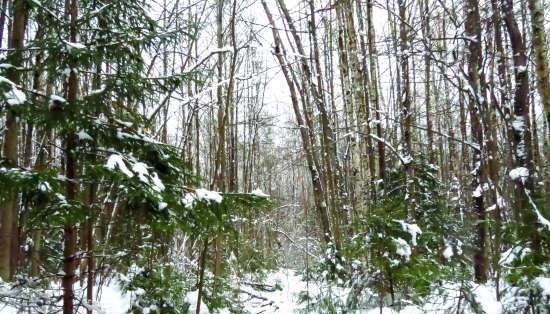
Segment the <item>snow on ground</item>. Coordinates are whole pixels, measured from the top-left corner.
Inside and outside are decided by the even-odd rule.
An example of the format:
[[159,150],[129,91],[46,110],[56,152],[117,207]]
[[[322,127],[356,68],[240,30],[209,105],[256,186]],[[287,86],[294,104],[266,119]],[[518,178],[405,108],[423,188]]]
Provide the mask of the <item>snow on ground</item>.
[[[111,283],[111,284],[102,288],[100,292],[100,298],[99,305],[97,308],[97,312],[103,314],[125,314],[129,308],[130,304],[131,304],[133,295],[129,293],[124,293],[120,290],[119,286],[115,283]],[[94,294],[97,295],[97,289],[93,289],[95,290]]]
[[486,314],[498,314],[502,313],[502,305],[496,298],[495,287],[488,285],[478,285],[472,289],[472,292],[482,308]]
[[[281,269],[268,275],[264,283],[257,282],[252,279],[243,279],[237,288],[241,291],[239,295],[240,306],[243,306],[246,311],[253,314],[291,314],[307,308],[305,303],[300,304],[298,299],[301,292],[308,291],[313,296],[326,293],[326,286],[321,288],[313,282],[305,282],[295,271],[288,269]],[[440,292],[434,291],[434,295],[429,298],[429,303],[422,307],[410,305],[398,310],[386,307],[382,309],[374,308],[358,310],[354,314],[421,314],[426,313],[439,314],[448,313],[456,304],[458,297],[459,285],[450,283],[442,286]],[[96,290],[94,294],[100,298],[93,306],[95,313],[102,314],[125,314],[135,298],[135,293],[123,293],[114,280],[105,284],[98,295]],[[470,291],[486,314],[503,314],[503,306],[496,298],[494,285],[478,285],[472,284]],[[541,277],[536,279],[538,284],[543,290],[543,295],[549,296],[550,292],[550,278]],[[197,296],[197,292],[193,291],[184,296],[187,302],[191,304],[189,312],[195,314]],[[349,290],[331,287],[331,296],[344,301]],[[0,314],[17,314],[16,309],[3,305],[0,301]],[[201,302],[201,313],[206,314],[212,313],[205,304]],[[83,288],[76,285],[77,291],[84,293]],[[221,310],[220,314],[230,314],[229,310]],[[59,294],[61,290],[57,286],[53,293]],[[84,313],[85,309],[81,307],[78,313]],[[0,296],[8,292],[0,290]],[[310,314],[319,314],[311,310]],[[49,312],[45,308],[45,313]]]
[[[103,285],[98,295],[98,288],[94,286],[94,295],[99,301],[92,305],[95,314],[126,314],[132,301],[133,295],[129,293],[123,293],[117,283],[112,280],[109,284]],[[29,312],[32,313],[57,313],[62,306],[62,301],[60,300],[55,306],[55,308],[50,306],[45,306],[36,307],[36,301],[28,304],[34,309]],[[0,299],[0,314],[11,314],[30,313],[26,311],[22,312],[7,304],[3,304]],[[62,294],[62,291],[58,284],[53,284],[51,288],[46,291],[44,295],[53,296],[58,296]],[[78,284],[75,284],[75,293],[83,299],[85,294],[85,289]],[[83,307],[78,307],[77,314],[86,313],[86,309]],[[6,291],[1,289],[0,290],[0,295],[6,295]],[[38,296],[35,296],[37,300],[39,300]]]
[[[186,302],[190,304],[189,309],[189,313],[196,313],[196,309],[198,296],[198,291],[195,290],[190,292],[186,294],[185,298]],[[201,310],[200,312],[204,314],[210,314],[210,312],[206,304],[201,300]]]
[[282,289],[271,292],[254,290],[250,287],[241,287],[241,290],[250,292],[252,294],[241,293],[241,299],[247,311],[254,313],[274,314],[281,313],[293,313],[305,306],[298,304],[298,295],[301,291],[305,291],[309,288],[307,282],[302,281],[300,277],[296,275],[293,270],[286,269],[282,269],[269,275],[266,281],[267,285],[274,286],[278,284]]
[[[245,309],[251,313],[275,314],[284,313],[293,313],[304,306],[298,304],[298,293],[308,290],[308,284],[305,282],[291,270],[283,269],[269,275],[264,285],[272,287],[276,285],[280,286],[282,290],[266,291],[261,291],[243,283],[240,287],[241,291],[240,300]],[[123,314],[127,312],[136,295],[129,293],[123,293],[117,283],[114,280],[103,286],[98,296],[96,288],[94,294],[99,297],[99,301],[95,303],[93,307],[95,312],[99,314]],[[197,291],[191,291],[185,297],[186,301],[191,304],[189,313],[195,313],[197,296]],[[19,312],[14,308],[0,303],[0,314],[16,314]],[[201,313],[206,314],[211,313],[205,304],[201,302]],[[84,293],[78,285],[74,286],[80,293]],[[79,313],[85,313],[85,309],[81,307]],[[222,310],[221,314],[227,314],[230,312]],[[309,289],[314,289],[312,284]],[[60,290],[54,292],[60,294]]]

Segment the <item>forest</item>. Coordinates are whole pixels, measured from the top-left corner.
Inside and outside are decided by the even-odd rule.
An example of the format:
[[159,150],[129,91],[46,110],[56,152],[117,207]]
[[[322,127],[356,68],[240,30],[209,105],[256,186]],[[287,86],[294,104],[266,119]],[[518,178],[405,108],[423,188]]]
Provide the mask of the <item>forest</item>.
[[0,0],[0,314],[62,313],[67,314],[290,314],[294,313],[367,314],[467,314],[550,314],[550,0]]

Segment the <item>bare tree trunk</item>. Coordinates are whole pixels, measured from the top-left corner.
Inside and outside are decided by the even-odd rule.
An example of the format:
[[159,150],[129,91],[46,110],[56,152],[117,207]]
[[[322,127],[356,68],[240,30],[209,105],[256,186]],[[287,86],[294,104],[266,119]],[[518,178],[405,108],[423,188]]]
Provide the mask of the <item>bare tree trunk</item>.
[[[351,130],[353,120],[351,115],[353,114],[353,96],[352,85],[349,66],[349,49],[347,48],[349,43],[346,39],[347,34],[345,30],[344,19],[339,4],[336,11],[337,29],[338,33],[337,38],[337,42],[340,78],[343,101],[344,119],[343,123],[345,132],[355,131],[355,132],[359,130]],[[358,192],[356,176],[357,169],[355,167],[356,159],[354,146],[356,145],[357,139],[353,136],[348,136],[346,139],[346,146],[347,144],[344,160],[344,167],[347,180],[347,187],[349,191],[351,199],[355,202],[358,198],[357,196]]]
[[[427,152],[428,160],[432,165],[435,161],[435,156],[433,148],[434,142],[433,135],[432,106],[431,99],[432,101],[431,88],[431,53],[432,49],[431,38],[431,29],[430,22],[431,24],[429,2],[428,0],[423,0],[420,5],[422,17],[422,32],[425,43],[424,64],[425,62],[425,102],[426,118],[427,134]],[[441,155],[444,152],[440,152]]]
[[230,62],[229,75],[229,81],[226,96],[225,119],[232,118],[232,123],[230,124],[229,157],[228,191],[235,192],[237,187],[236,184],[237,183],[236,176],[236,145],[234,136],[236,136],[235,132],[236,122],[234,115],[236,109],[235,98],[235,78],[238,56],[237,40],[235,28],[236,22],[236,11],[237,1],[233,0],[230,20],[230,25],[231,45],[233,50]]
[[473,152],[473,171],[471,172],[473,176],[472,187],[473,211],[475,215],[476,227],[475,245],[473,258],[474,262],[474,274],[476,281],[482,283],[487,281],[488,264],[487,251],[487,233],[486,212],[484,206],[484,183],[485,174],[483,160],[484,143],[483,126],[480,120],[483,108],[486,108],[485,89],[481,42],[481,25],[477,0],[468,0],[465,4],[466,19],[465,24],[465,34],[468,39],[468,74],[469,94],[468,105],[470,114],[471,126],[473,141],[476,147]]
[[[212,188],[216,187],[221,191],[225,191],[225,160],[225,128],[227,117],[225,106],[223,98],[223,88],[222,84],[223,76],[223,53],[218,53],[218,60],[216,65],[217,71],[217,101],[218,111],[217,116],[218,120],[217,133],[217,144],[214,162],[214,178],[212,184]],[[218,48],[223,48],[223,14],[224,0],[218,0],[217,7],[216,23],[217,27],[217,42]]]
[[300,110],[299,102],[295,85],[290,73],[290,68],[285,59],[286,53],[281,39],[279,35],[272,15],[265,1],[266,0],[262,0],[262,5],[270,23],[275,44],[275,49],[274,53],[281,67],[290,91],[291,99],[296,120],[299,127],[303,147],[310,174],[312,179],[314,199],[321,223],[321,227],[323,234],[321,238],[325,243],[329,243],[332,238],[330,228],[327,208],[323,193],[324,191],[319,172],[314,163],[311,142],[309,135]]
[[400,66],[400,77],[402,88],[400,94],[399,92],[401,136],[403,144],[403,155],[408,162],[404,164],[406,177],[405,175],[406,196],[408,203],[407,207],[408,211],[407,215],[409,220],[414,220],[415,214],[415,200],[412,195],[414,192],[414,171],[411,162],[413,154],[411,127],[413,119],[413,113],[411,109],[411,93],[409,67],[409,26],[407,20],[407,0],[398,0],[399,14],[400,23],[399,24],[400,58],[399,62]]
[[204,276],[206,264],[206,257],[208,250],[208,240],[205,239],[204,242],[203,246],[203,250],[201,251],[199,265],[199,277],[198,288],[197,286],[198,291],[197,296],[198,294],[196,308],[195,314],[200,314],[201,305],[202,301],[202,297],[204,286]]
[[[461,142],[462,140],[461,147],[460,159],[461,163],[459,169],[460,176],[461,182],[464,182],[463,178],[465,173],[467,173],[468,167],[469,156],[466,144],[468,140],[467,131],[467,122],[466,107],[464,93],[460,92],[459,95],[459,109],[460,125],[459,130],[460,128]],[[462,81],[462,79],[459,83],[459,88],[461,92],[464,88]]]
[[[371,101],[374,97],[369,94],[372,92],[372,82],[376,77],[371,78],[367,64],[367,54],[368,56],[367,44],[368,40],[365,35],[367,31],[364,24],[362,8],[360,1],[353,1],[357,10],[359,30],[359,44],[360,52],[356,48],[355,58],[354,62],[357,62],[357,72],[361,80],[357,89],[356,93],[361,93],[359,100],[360,107],[358,111],[362,119],[358,119],[358,125],[364,124],[364,131],[365,135],[362,153],[366,162],[366,167],[361,167],[368,171],[368,180],[367,188],[370,189],[370,195],[372,200],[376,200],[377,196],[376,175],[376,158],[371,135],[372,131],[371,126],[372,121],[371,116]],[[350,36],[357,36],[353,22],[353,16],[352,3],[349,4],[350,9],[346,9],[348,27],[354,32],[350,32]],[[377,127],[379,125],[375,120]],[[350,41],[350,45],[354,44]]]
[[[289,29],[297,49],[301,57],[301,66],[305,82],[316,106],[319,112],[320,119],[322,130],[323,143],[326,145],[326,152],[329,158],[330,164],[333,170],[329,175],[329,178],[335,175],[336,187],[339,192],[338,200],[342,200],[345,192],[343,189],[344,185],[342,178],[342,173],[337,152],[336,141],[335,135],[332,128],[330,118],[327,111],[325,103],[318,86],[313,81],[313,75],[307,60],[305,59],[306,53],[293,21],[283,0],[277,0],[280,8],[289,26]],[[332,210],[343,210],[337,203],[338,208]],[[339,241],[335,241],[335,245],[339,246]],[[335,240],[338,240],[339,234],[335,236]]]
[[8,7],[8,4],[10,0],[2,0],[1,10],[0,15],[0,46],[2,46],[3,42],[3,36],[5,27],[6,15]]
[[[443,88],[445,92],[443,96],[445,105],[446,115],[443,119],[443,123],[447,125],[447,133],[450,138],[455,138],[455,127],[454,125],[455,121],[453,111],[453,104],[451,100],[451,93],[449,93],[450,87],[449,80],[443,75],[439,76],[443,79]],[[457,163],[460,159],[457,153],[456,144],[454,140],[448,140],[449,153],[447,159],[449,171],[449,179],[454,181],[460,172],[460,166],[457,167]],[[447,35],[447,14],[443,14],[441,20],[441,36],[445,38]],[[447,51],[448,48],[447,41],[443,41],[442,45],[443,49],[440,54],[441,59],[446,58]],[[456,205],[458,209],[460,204],[458,201]],[[459,111],[463,106],[459,105]],[[444,126],[442,126],[443,130]]]
[[[498,153],[497,136],[498,129],[492,126],[497,124],[496,117],[496,113],[506,106],[505,101],[505,93],[501,91],[501,98],[497,99],[494,92],[496,85],[491,75],[491,104],[486,115],[486,120],[485,127],[488,131],[489,138],[487,142],[487,148],[489,156],[488,161],[488,165],[491,193],[490,198],[496,208],[493,215],[495,223],[494,231],[493,252],[492,258],[495,277],[496,290],[497,298],[500,298],[500,256],[502,220],[502,213],[501,202],[498,201],[498,183],[500,168],[499,160],[497,157]],[[500,14],[500,9],[496,0],[492,0],[491,3],[493,12],[491,18],[494,31],[494,45],[496,49],[496,65],[500,89],[506,90],[505,57],[502,45],[502,20]]]
[[[63,265],[64,271],[64,275],[62,280],[63,294],[63,314],[74,314],[74,293],[73,286],[75,279],[75,273],[78,262],[76,254],[77,246],[77,230],[70,218],[65,224],[64,229],[64,261]],[[75,180],[77,176],[77,162],[75,154],[75,150],[77,146],[76,134],[65,134],[65,163],[66,189],[66,196],[68,201],[73,201],[77,199],[78,188]],[[66,0],[66,14],[70,24],[70,42],[77,42],[77,23],[78,9],[77,0]],[[67,86],[67,99],[70,105],[75,106],[78,96],[78,79],[75,70],[72,70],[69,75]]]
[[[18,251],[18,227],[17,218],[18,214],[17,205],[17,193],[13,193],[2,203],[0,214],[0,278],[10,281],[14,273],[13,265],[17,265],[17,254],[13,253]],[[13,11],[12,32],[8,47],[14,50],[9,54],[8,59],[14,67],[8,69],[8,73],[7,78],[17,85],[21,84],[21,76],[20,71],[17,67],[22,66],[22,51],[24,44],[24,39],[28,9],[26,1],[22,0],[15,0],[13,4]],[[3,152],[4,157],[11,167],[17,167],[18,163],[18,142],[19,124],[15,115],[11,108],[8,108],[6,116]]]
[[538,219],[535,213],[536,208],[531,208],[530,201],[530,194],[534,192],[535,186],[533,182],[533,178],[535,167],[533,160],[533,150],[532,148],[529,97],[529,84],[526,52],[523,37],[515,19],[513,12],[513,2],[510,0],[502,0],[502,6],[505,24],[509,34],[513,55],[513,62],[515,69],[514,119],[512,123],[514,136],[513,138],[515,154],[515,161],[516,171],[519,169],[526,169],[528,173],[522,173],[514,178],[515,205],[515,209],[523,221],[525,231],[531,239],[531,247],[534,253],[536,263],[541,263],[541,239],[537,231],[533,231],[526,227],[538,224]]
[[[96,181],[89,184],[87,199],[86,200],[88,208],[88,215],[85,227],[85,231],[83,237],[86,241],[83,241],[86,245],[84,249],[87,253],[86,268],[87,268],[86,297],[88,307],[86,308],[87,314],[93,314],[93,290],[95,282],[95,269],[96,265],[95,252],[94,253],[95,247],[94,228],[95,230],[94,221],[97,213],[98,213],[96,201],[97,203],[98,184]],[[95,91],[101,87],[101,77],[102,71],[103,55],[96,64],[96,68],[92,83],[92,87]],[[91,150],[95,153],[91,157],[94,162],[95,160],[95,154],[96,148],[94,143]],[[101,21],[100,24],[102,28],[107,26]]]
[[[40,139],[40,145],[39,145],[34,168],[38,171],[42,171],[46,169],[52,157],[52,147],[50,143],[52,139],[52,133],[51,129],[40,129],[38,138]],[[31,268],[30,273],[32,277],[38,276],[40,270],[39,266],[41,261],[41,255],[40,253],[42,241],[42,229],[32,231],[32,239],[33,245],[31,251]],[[46,94],[47,96],[51,95],[52,84],[48,84],[46,88]]]
[[[224,102],[223,89],[222,83],[223,79],[223,66],[224,58],[222,53],[220,53],[216,64],[217,70],[217,82],[218,84],[216,92],[217,104],[217,127],[216,131],[217,137],[217,144],[215,152],[214,165],[214,176],[211,188],[222,192],[226,191],[226,126],[228,118],[228,109],[229,104]],[[218,0],[217,7],[216,23],[217,27],[216,35],[218,48],[223,48],[224,41],[223,34],[223,18],[224,0]],[[222,258],[221,238],[217,235],[213,242],[214,252],[214,267],[213,271],[215,276],[221,272]],[[197,297],[200,301],[201,296]]]
[[545,27],[543,2],[540,0],[529,0],[528,5],[531,17],[531,24],[532,42],[535,59],[537,82],[538,89],[542,100],[546,116],[547,124],[550,124],[550,69],[548,63],[548,56]]
[[[368,40],[368,48],[371,84],[370,97],[371,95],[371,103],[373,103],[375,108],[376,134],[378,138],[383,138],[382,129],[382,124],[380,112],[381,108],[380,103],[378,86],[377,61],[378,56],[377,55],[375,29],[373,23],[373,0],[367,0],[367,6]],[[378,164],[379,178],[384,182],[386,175],[385,146],[382,141],[377,141],[378,159]],[[384,187],[382,182],[382,188]]]
[[338,155],[336,144],[336,136],[332,130],[333,125],[327,109],[326,100],[324,96],[325,89],[324,84],[320,58],[320,52],[317,35],[316,26],[316,16],[313,0],[308,0],[310,16],[309,25],[311,39],[313,43],[313,68],[316,75],[316,83],[312,82],[311,89],[318,87],[318,96],[313,96],[320,98],[316,101],[318,109],[320,106],[323,110],[319,109],[323,116],[323,120],[322,124],[323,132],[324,152],[322,153],[327,159],[326,165],[327,179],[330,189],[330,195],[326,199],[332,199],[332,214],[333,220],[332,224],[333,228],[332,233],[335,238],[335,244],[339,247],[341,243],[341,226],[347,219],[347,208],[344,203],[348,201],[344,197],[346,189],[343,177],[343,172]]

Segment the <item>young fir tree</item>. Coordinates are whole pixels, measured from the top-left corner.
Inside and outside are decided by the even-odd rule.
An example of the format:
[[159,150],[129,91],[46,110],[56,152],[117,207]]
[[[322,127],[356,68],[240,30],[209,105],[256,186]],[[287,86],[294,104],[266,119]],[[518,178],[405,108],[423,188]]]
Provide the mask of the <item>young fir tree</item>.
[[[147,76],[145,55],[160,43],[175,40],[178,33],[161,29],[149,14],[151,9],[144,1],[126,0],[103,3],[93,0],[48,1],[23,1],[14,10],[24,10],[23,19],[28,18],[28,32],[35,35],[33,40],[22,41],[3,63],[0,84],[5,105],[0,108],[15,122],[36,125],[40,167],[21,167],[16,160],[3,159],[0,170],[0,197],[4,205],[21,198],[14,215],[24,217],[10,232],[20,240],[16,247],[29,243],[38,268],[24,262],[17,265],[17,281],[12,287],[33,288],[23,297],[10,300],[18,308],[53,310],[56,305],[57,294],[45,296],[42,289],[50,287],[60,279],[62,283],[63,314],[75,313],[80,295],[75,289],[77,280],[87,287],[86,300],[88,314],[92,312],[94,282],[98,277],[96,265],[111,265],[108,270],[121,273],[127,272],[132,264],[148,266],[143,268],[153,274],[175,272],[166,263],[171,236],[177,229],[198,238],[213,232],[230,232],[231,213],[242,207],[252,208],[264,202],[265,198],[252,195],[221,195],[215,192],[190,188],[200,183],[186,167],[179,151],[175,147],[159,142],[148,136],[145,127],[148,118],[142,109],[154,99],[155,93],[168,91],[187,80],[183,74],[155,79]],[[157,276],[149,276],[148,282],[130,281],[128,289],[139,286],[155,289],[156,294],[149,294],[134,306],[139,310],[152,306],[162,309],[162,313],[181,313],[185,308],[171,303],[181,298],[181,285],[161,287]],[[37,72],[39,84],[29,86],[18,79],[29,70]],[[27,276],[31,268],[35,269],[33,280]],[[31,254],[26,249],[14,254]],[[181,278],[179,274],[162,279]],[[37,237],[33,230],[42,230]]]

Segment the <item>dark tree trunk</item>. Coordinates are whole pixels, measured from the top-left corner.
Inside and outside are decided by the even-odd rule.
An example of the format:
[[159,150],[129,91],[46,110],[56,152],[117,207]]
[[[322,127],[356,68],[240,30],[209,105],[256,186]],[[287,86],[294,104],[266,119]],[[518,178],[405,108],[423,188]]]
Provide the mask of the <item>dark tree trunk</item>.
[[483,70],[482,50],[481,43],[481,24],[477,0],[468,0],[465,4],[466,17],[465,26],[465,34],[467,38],[468,52],[468,82],[470,91],[468,94],[468,105],[470,114],[471,126],[472,140],[476,148],[473,151],[472,165],[473,169],[471,173],[473,174],[472,187],[472,206],[475,219],[476,231],[474,253],[473,259],[474,265],[474,274],[476,281],[482,283],[487,281],[488,266],[487,247],[487,240],[488,228],[486,220],[486,212],[484,207],[485,177],[484,163],[483,159],[484,145],[483,126],[480,120],[483,111],[486,107],[486,98],[478,95],[485,95],[485,82]]
[[[18,224],[17,193],[12,193],[0,206],[0,278],[7,280],[11,280],[15,270],[13,266],[17,265],[18,239]],[[13,3],[13,16],[11,34],[8,47],[13,50],[9,53],[8,58],[9,62],[15,67],[8,69],[7,78],[17,85],[21,84],[21,75],[20,71],[17,67],[22,65],[22,51],[24,44],[24,37],[26,28],[28,9],[26,1],[22,0],[15,0]],[[17,167],[18,163],[18,145],[19,125],[15,114],[8,105],[8,109],[6,115],[3,149],[3,156],[10,167]]]
[[[71,218],[68,218],[64,227],[64,275],[62,281],[63,293],[63,314],[74,314],[74,292],[73,285],[75,281],[75,273],[78,263],[78,259],[76,255],[77,245],[77,230]],[[65,134],[65,163],[66,189],[66,197],[68,201],[74,201],[77,199],[78,187],[76,182],[77,174],[77,162],[76,155],[77,141],[75,133]],[[70,24],[70,42],[76,42],[77,38],[77,0],[66,0],[66,14]],[[78,79],[75,71],[71,71],[68,80],[66,87],[67,100],[71,106],[76,106],[78,94]]]
[[539,223],[537,216],[536,209],[531,207],[530,195],[534,192],[533,178],[535,167],[533,159],[533,150],[532,148],[529,97],[529,83],[526,51],[522,35],[513,13],[513,2],[510,0],[502,0],[502,6],[505,24],[509,35],[512,48],[515,79],[514,104],[513,103],[514,117],[512,122],[515,163],[515,170],[522,169],[528,169],[525,175],[516,176],[514,181],[515,203],[515,209],[524,224],[521,233],[531,240],[531,248],[534,253],[536,263],[542,262],[541,249],[541,238],[538,231],[533,231],[531,228]]

